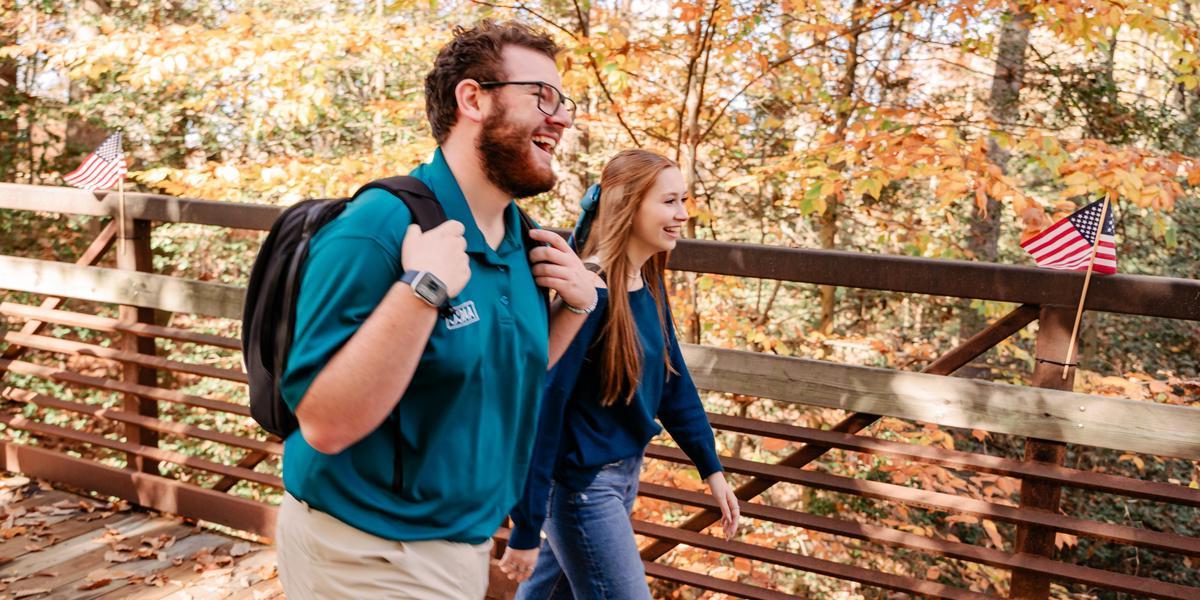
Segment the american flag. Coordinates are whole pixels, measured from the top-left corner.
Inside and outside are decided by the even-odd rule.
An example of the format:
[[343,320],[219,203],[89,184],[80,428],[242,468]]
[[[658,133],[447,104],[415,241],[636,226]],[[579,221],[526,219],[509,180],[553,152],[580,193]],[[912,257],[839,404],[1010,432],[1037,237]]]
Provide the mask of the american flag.
[[121,147],[122,135],[119,131],[109,136],[95,151],[90,154],[77,169],[63,177],[71,185],[90,191],[111,188],[127,173],[127,164]]
[[[1038,266],[1055,269],[1086,271],[1091,257],[1091,251],[1095,241],[1104,201],[1098,200],[1084,207],[1021,244],[1035,259]],[[1105,217],[1093,269],[1095,273],[1112,274],[1117,273],[1117,264],[1114,221],[1111,206]]]

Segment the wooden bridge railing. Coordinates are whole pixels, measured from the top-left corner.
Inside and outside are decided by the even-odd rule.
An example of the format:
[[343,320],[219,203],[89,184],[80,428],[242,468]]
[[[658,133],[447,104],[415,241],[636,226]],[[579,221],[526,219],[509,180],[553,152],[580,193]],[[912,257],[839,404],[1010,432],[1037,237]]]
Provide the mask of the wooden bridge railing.
[[[1071,392],[1075,373],[1060,377],[1081,275],[1010,266],[685,240],[673,257],[671,269],[1016,303],[1017,307],[916,374],[699,346],[686,346],[685,355],[697,385],[706,390],[847,411],[847,417],[828,430],[712,413],[717,430],[802,445],[775,464],[723,456],[728,472],[738,474],[745,518],[871,543],[887,552],[902,549],[938,560],[964,561],[1011,573],[1010,598],[1047,598],[1052,581],[1157,598],[1197,599],[1200,590],[1184,571],[1178,582],[1061,561],[1054,546],[1057,533],[1171,554],[1181,561],[1200,561],[1200,541],[1191,528],[1153,529],[1064,514],[1059,503],[1064,488],[1173,505],[1200,520],[1200,492],[1180,484],[1129,478],[1062,466],[1067,444],[1200,461],[1200,409]],[[154,508],[271,536],[275,509],[264,500],[282,488],[277,469],[282,444],[261,434],[248,419],[237,340],[166,323],[163,313],[237,320],[244,292],[235,286],[151,274],[150,235],[155,223],[183,222],[237,229],[266,230],[280,208],[128,193],[125,240],[111,221],[75,264],[0,255],[0,289],[44,296],[39,305],[3,300],[0,313],[25,325],[3,335],[7,346],[0,358],[0,396],[9,403],[0,419],[22,443],[4,442],[2,467],[120,497]],[[735,581],[674,566],[667,552],[681,545],[790,570],[813,572],[881,589],[939,598],[997,598],[911,573],[886,572],[741,539],[725,540],[704,532],[719,516],[710,497],[695,491],[643,481],[641,497],[692,512],[677,527],[637,520],[634,529],[647,540],[642,552],[649,576],[744,598],[790,598],[786,591],[745,578]],[[753,501],[774,486],[796,486],[1016,526],[1003,547],[989,547],[892,527],[863,514],[835,517]],[[967,496],[942,489],[843,476],[810,468],[831,450],[995,477],[1020,484],[1020,503]],[[1120,275],[1094,279],[1087,310],[1200,321],[1200,281]],[[863,433],[883,416],[951,427],[976,429],[1025,438],[1022,460],[882,439]],[[1028,387],[945,377],[1037,320],[1036,366]],[[100,197],[73,189],[0,184],[0,208],[114,217],[116,194]],[[210,350],[213,365],[175,360],[162,351],[179,343]],[[646,455],[652,461],[687,463],[680,450],[654,443]],[[116,269],[95,266],[115,246],[121,246]],[[119,306],[116,318],[94,314],[97,304]],[[75,311],[62,310],[67,299],[86,301]],[[47,325],[59,326],[73,335],[47,335]],[[205,442],[183,448],[182,439]]]

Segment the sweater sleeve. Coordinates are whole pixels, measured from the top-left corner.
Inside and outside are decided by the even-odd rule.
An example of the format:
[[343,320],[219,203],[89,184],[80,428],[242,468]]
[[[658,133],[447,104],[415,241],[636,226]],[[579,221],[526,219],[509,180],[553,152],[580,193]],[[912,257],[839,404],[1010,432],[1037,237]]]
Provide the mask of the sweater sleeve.
[[531,461],[522,496],[511,512],[513,526],[508,545],[519,550],[536,548],[541,544],[540,533],[546,516],[550,488],[559,452],[565,412],[590,346],[603,321],[602,307],[597,307],[585,322],[562,357],[548,374]]
[[669,307],[666,314],[671,364],[677,374],[668,374],[668,379],[663,388],[663,395],[658,413],[659,419],[668,432],[697,468],[702,479],[723,470],[716,451],[714,435],[701,400],[682,356]]

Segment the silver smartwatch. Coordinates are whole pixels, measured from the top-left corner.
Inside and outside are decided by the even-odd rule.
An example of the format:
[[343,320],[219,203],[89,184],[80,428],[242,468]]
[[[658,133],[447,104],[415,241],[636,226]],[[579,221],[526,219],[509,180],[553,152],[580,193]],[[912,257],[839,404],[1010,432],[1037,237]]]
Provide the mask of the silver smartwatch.
[[449,309],[449,298],[445,284],[432,273],[423,271],[408,270],[400,277],[399,281],[408,284],[416,296],[426,303],[444,313]]

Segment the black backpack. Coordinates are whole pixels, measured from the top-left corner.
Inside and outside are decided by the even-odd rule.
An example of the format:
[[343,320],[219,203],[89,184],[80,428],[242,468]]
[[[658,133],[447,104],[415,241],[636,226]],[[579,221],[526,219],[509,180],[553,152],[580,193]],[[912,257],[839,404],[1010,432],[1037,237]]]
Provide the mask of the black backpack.
[[[369,189],[384,189],[403,201],[408,207],[415,223],[425,232],[446,221],[446,215],[430,189],[417,179],[409,176],[395,176],[374,181],[363,186],[350,198],[304,200],[288,208],[277,218],[258,253],[249,279],[243,312],[242,347],[249,383],[251,415],[263,429],[283,439],[300,427],[297,419],[283,399],[280,390],[280,379],[287,365],[287,355],[293,340],[297,298],[311,239],[319,229],[341,214],[352,199]],[[536,244],[527,232],[538,226],[519,208],[522,236],[528,250]],[[544,300],[548,301],[548,290],[541,289]]]

